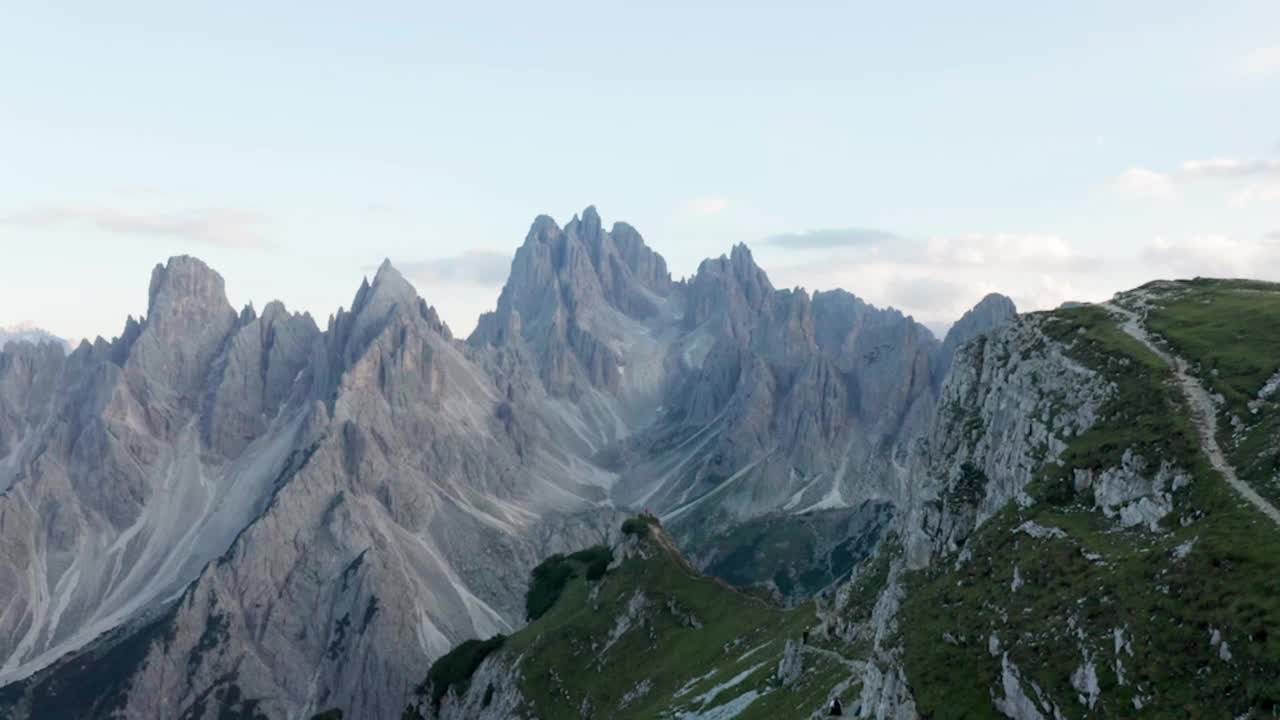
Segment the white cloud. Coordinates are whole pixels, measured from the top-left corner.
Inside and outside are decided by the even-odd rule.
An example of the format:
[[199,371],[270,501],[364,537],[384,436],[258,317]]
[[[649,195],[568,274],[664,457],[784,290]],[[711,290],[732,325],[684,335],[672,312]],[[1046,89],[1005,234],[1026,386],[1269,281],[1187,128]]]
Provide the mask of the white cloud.
[[[780,286],[805,286],[811,288],[843,287],[877,305],[895,307],[933,328],[942,328],[953,322],[985,295],[993,291],[1010,295],[1022,310],[1053,308],[1065,300],[1102,300],[1123,283],[1138,284],[1138,279],[1106,277],[1102,259],[1079,253],[1066,239],[1051,234],[975,233],[916,240],[885,232],[893,240],[863,241],[843,246],[814,243],[807,249],[820,250],[804,260],[777,267],[771,274]],[[820,238],[842,231],[816,231],[810,234]]]
[[263,246],[265,242],[262,231],[266,219],[257,213],[229,208],[211,208],[177,212],[133,212],[104,207],[63,205],[31,208],[0,217],[0,223],[35,227],[69,224],[87,224],[107,233],[155,236],[190,241],[212,246],[250,248]]
[[1077,254],[1065,239],[1052,235],[996,233],[992,234],[972,234],[948,237],[932,238],[927,243],[926,258],[928,263],[940,265],[1001,266],[1014,269],[1074,272],[1092,269],[1100,264],[1099,258]]
[[686,205],[687,209],[696,214],[708,215],[720,213],[729,207],[729,202],[727,198],[720,196],[707,196],[690,200]]
[[764,239],[765,244],[791,249],[825,249],[843,247],[851,247],[905,242],[904,238],[893,233],[879,230],[862,228],[834,228],[777,234]]
[[1245,207],[1253,205],[1274,203],[1280,205],[1280,181],[1272,181],[1274,182],[1258,183],[1250,185],[1233,194],[1231,200],[1232,204],[1237,207]]
[[1232,205],[1241,206],[1280,199],[1280,160],[1243,160],[1223,158],[1215,158],[1210,160],[1187,161],[1171,172],[1161,172],[1145,168],[1130,168],[1115,179],[1112,184],[1119,192],[1150,197],[1172,197],[1180,186],[1199,181],[1215,181],[1234,182],[1239,189],[1231,196]]
[[1223,235],[1201,235],[1182,240],[1174,241],[1161,237],[1156,238],[1143,249],[1143,260],[1171,270],[1179,276],[1242,277],[1269,279],[1280,278],[1280,235],[1273,233],[1257,239],[1244,240]]
[[1254,76],[1264,76],[1280,74],[1280,46],[1257,48],[1240,57],[1237,64],[1239,71],[1245,75]]
[[498,287],[504,283],[510,271],[512,254],[483,250],[470,250],[455,256],[399,264],[395,265],[409,280],[426,285],[470,285]]
[[1117,190],[1126,193],[1150,197],[1171,197],[1174,193],[1174,181],[1169,175],[1146,169],[1134,167],[1127,170],[1115,179],[1113,183]]
[[1177,173],[1179,178],[1188,179],[1211,178],[1243,178],[1261,176],[1280,176],[1280,161],[1266,160],[1254,160],[1246,161],[1222,158],[1216,158],[1203,161],[1188,161],[1183,163]]

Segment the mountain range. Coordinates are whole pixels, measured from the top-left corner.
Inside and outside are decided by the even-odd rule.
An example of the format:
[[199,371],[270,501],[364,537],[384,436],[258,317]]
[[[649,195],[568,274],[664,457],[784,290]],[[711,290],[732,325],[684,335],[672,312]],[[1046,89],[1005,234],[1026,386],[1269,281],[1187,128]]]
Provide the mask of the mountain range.
[[[551,558],[532,574],[530,624],[513,634],[461,645],[426,670],[403,717],[442,719],[678,718],[692,720],[792,717],[929,718],[1268,717],[1280,710],[1280,652],[1274,640],[1280,585],[1280,340],[1270,331],[1280,320],[1280,284],[1199,279],[1149,284],[1105,302],[1024,315],[959,346],[929,427],[908,448],[909,496],[853,572],[785,608],[767,583],[732,588],[704,575],[682,558],[659,518],[645,515],[623,523],[624,540],[607,547]],[[735,551],[771,566],[784,557],[821,581],[831,559],[802,540],[826,513],[814,512],[797,522],[774,516]],[[592,570],[596,556],[612,558],[607,567]]]
[[[653,572],[709,573],[751,590],[769,606],[809,608],[810,597],[827,595],[821,617],[842,639],[822,657],[851,673],[803,700],[816,708],[838,695],[877,717],[948,716],[940,667],[975,667],[981,691],[956,707],[1020,717],[1077,715],[1076,709],[1169,707],[1158,671],[1128,668],[1123,700],[1110,700],[1118,671],[1103,672],[1102,636],[1133,639],[1147,620],[1084,614],[1073,604],[1107,566],[1117,591],[1141,568],[1129,542],[1170,557],[1235,558],[1222,583],[1240,589],[1265,570],[1214,539],[1233,511],[1257,528],[1256,548],[1269,547],[1271,528],[1213,492],[1194,424],[1157,425],[1193,415],[1168,370],[1189,355],[1223,400],[1226,453],[1266,508],[1274,426],[1274,354],[1234,352],[1210,365],[1205,352],[1234,346],[1220,338],[1205,344],[1181,303],[1192,292],[1217,292],[1230,303],[1244,294],[1269,313],[1271,287],[1159,285],[1098,305],[1020,316],[1006,297],[987,296],[940,340],[908,316],[869,305],[848,292],[776,289],[742,244],[679,281],[629,224],[605,227],[592,207],[562,227],[545,215],[534,220],[496,305],[467,339],[458,338],[388,261],[325,325],[276,303],[234,310],[219,275],[194,257],[176,257],[153,270],[145,318],[128,318],[119,338],[82,343],[67,355],[53,344],[15,343],[0,353],[0,586],[15,589],[0,598],[0,717],[304,718],[335,707],[351,717],[399,717],[430,665],[467,640],[517,634],[527,621],[530,572],[547,558],[593,546],[637,547],[618,530],[636,511],[660,521],[664,562]],[[1069,536],[1073,592],[1022,607],[1078,629],[1053,641],[999,631],[1012,604],[1058,582],[1055,543]],[[1210,618],[1218,647],[1241,649],[1241,633],[1272,616],[1259,612]],[[1159,321],[1179,355],[1153,355],[1134,334]],[[508,654],[497,653],[478,670],[520,684]],[[733,717],[709,701],[680,717]],[[1273,667],[1267,650],[1249,667],[1253,679]],[[1250,706],[1264,708],[1269,686],[1256,683]],[[482,701],[454,691],[440,708]],[[778,610],[781,627],[800,628],[799,616]],[[513,690],[503,696],[523,707],[539,703]],[[1018,561],[1029,545],[1045,562]]]

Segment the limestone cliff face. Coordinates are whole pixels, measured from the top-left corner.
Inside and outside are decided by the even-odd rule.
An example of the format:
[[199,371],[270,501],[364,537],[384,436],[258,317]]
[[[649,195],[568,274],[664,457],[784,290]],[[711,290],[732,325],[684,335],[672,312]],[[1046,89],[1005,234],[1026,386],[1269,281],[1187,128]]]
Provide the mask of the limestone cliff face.
[[[861,698],[870,718],[914,717],[914,707],[901,662],[902,646],[881,643],[881,639],[897,637],[898,607],[904,595],[898,574],[909,569],[962,567],[975,560],[972,548],[975,532],[1008,506],[1042,507],[1026,492],[1030,483],[1061,463],[1072,442],[1113,415],[1118,389],[1106,374],[1078,359],[1092,355],[1079,345],[1088,342],[1083,329],[1064,334],[1070,322],[1049,312],[1023,316],[958,347],[929,428],[912,443],[905,500],[894,531],[902,541],[902,555],[892,557],[889,575],[866,631],[875,640]],[[1074,468],[1068,479],[1075,497],[1085,498],[1115,530],[1139,527],[1162,532],[1156,524],[1173,509],[1173,492],[1191,482],[1188,473],[1159,458],[1145,458],[1137,448],[1125,448],[1110,467]],[[993,707],[1009,717],[1048,717],[1038,709],[1048,702],[1041,689],[1025,682],[1005,652],[1001,684],[992,689]],[[1066,538],[1064,531],[1027,523],[1016,530],[1034,538]],[[1089,697],[1088,671],[1080,670],[1078,691]],[[1017,565],[1018,557],[983,557],[985,562]],[[1121,372],[1143,372],[1115,359]],[[999,658],[999,643],[993,640],[989,656]],[[1034,686],[1038,701],[1029,700],[1027,694]],[[927,642],[953,642],[945,638],[929,638]],[[1011,594],[1020,582],[1015,571]]]
[[[17,448],[48,418],[65,361],[63,349],[54,343],[14,343],[0,354],[0,458],[15,457]],[[13,476],[0,471],[0,493],[12,482]]]
[[499,298],[497,311],[483,315],[469,342],[477,346],[525,346],[536,364],[542,381],[552,394],[578,398],[588,387],[617,389],[619,371],[626,363],[617,335],[614,312],[639,322],[658,314],[662,299],[670,293],[673,285],[663,259],[647,247],[633,227],[617,223],[611,232],[604,230],[595,207],[589,207],[562,230],[549,216],[537,217],[513,261],[511,275]]
[[[534,221],[497,306],[465,343],[454,338],[437,314],[387,262],[323,328],[278,304],[234,312],[218,275],[193,258],[175,258],[153,272],[146,318],[128,321],[118,339],[85,343],[65,358],[49,346],[14,345],[0,354],[0,586],[16,590],[0,596],[0,685],[20,681],[113,630],[131,630],[148,621],[158,634],[118,687],[126,717],[208,717],[253,704],[271,717],[295,717],[336,705],[359,717],[395,716],[428,662],[458,641],[518,627],[528,570],[549,554],[599,543],[620,523],[620,508],[652,507],[675,526],[711,532],[762,514],[858,506],[869,499],[907,509],[909,442],[928,428],[947,361],[929,331],[896,311],[875,309],[849,293],[775,289],[744,246],[706,263],[687,281],[673,282],[663,260],[625,223],[606,229],[590,207],[562,229],[545,216]],[[975,388],[998,373],[968,362],[952,403],[1004,394]],[[964,524],[939,517],[922,524],[922,547],[944,548]],[[970,338],[1009,319],[1007,312],[976,312],[962,333]]]
[[[21,678],[183,589],[207,562],[222,553],[245,523],[266,504],[272,480],[289,451],[288,442],[264,439],[259,428],[274,421],[282,410],[282,393],[245,395],[223,348],[245,346],[247,333],[261,334],[253,322],[245,326],[226,302],[221,278],[196,259],[176,258],[153,272],[147,319],[129,321],[118,340],[84,343],[63,361],[46,349],[20,349],[0,355],[2,478],[0,501],[0,578],[11,591],[0,599],[0,681]],[[289,373],[289,353],[256,357],[258,374]],[[219,421],[229,417],[248,418],[248,431]],[[307,348],[306,322],[293,342]],[[280,323],[294,322],[281,309],[275,315]]]
[[931,426],[917,446],[912,462],[912,522],[907,549],[911,565],[920,566],[936,555],[955,551],[971,531],[1010,501],[1015,501],[1043,464],[1056,461],[1070,439],[1093,425],[1111,389],[1095,372],[1068,357],[1062,346],[1042,333],[1049,316],[1033,314],[1003,327],[959,348]]
[[482,662],[471,679],[466,691],[460,694],[451,692],[442,699],[438,707],[432,705],[429,699],[421,699],[413,706],[421,717],[431,720],[525,720],[521,710],[527,703],[520,687],[520,664],[518,660],[514,663],[504,655],[491,655]]
[[1001,326],[1017,316],[1015,304],[1005,296],[993,293],[986,296],[976,305],[962,316],[950,329],[938,350],[935,362],[935,382],[942,382],[956,352],[964,344],[993,328]]
[[502,393],[475,370],[435,316],[393,268],[384,265],[371,285],[361,289],[350,313],[339,313],[320,350],[318,384],[308,396],[294,450],[268,507],[184,595],[169,626],[172,640],[154,648],[134,681],[126,716],[144,718],[162,716],[175,707],[218,712],[210,693],[261,699],[260,708],[271,716],[301,716],[332,706],[358,709],[361,716],[396,716],[420,668],[461,640],[512,630],[521,620],[524,582],[530,568],[548,554],[600,541],[616,523],[616,514],[575,496],[573,480],[556,475],[554,462],[539,451],[522,457],[506,433],[497,411]]
[[[876,309],[843,290],[810,294],[803,290],[775,290],[746,247],[738,245],[728,257],[705,261],[686,287],[685,334],[676,344],[672,375],[661,413],[652,424],[629,438],[621,451],[621,477],[615,498],[663,512],[678,526],[715,528],[767,512],[852,507],[868,500],[901,501],[906,442],[925,429],[937,400],[936,378],[945,376],[950,360],[926,328],[895,311]],[[976,314],[964,327],[971,337],[1010,318],[993,312]]]

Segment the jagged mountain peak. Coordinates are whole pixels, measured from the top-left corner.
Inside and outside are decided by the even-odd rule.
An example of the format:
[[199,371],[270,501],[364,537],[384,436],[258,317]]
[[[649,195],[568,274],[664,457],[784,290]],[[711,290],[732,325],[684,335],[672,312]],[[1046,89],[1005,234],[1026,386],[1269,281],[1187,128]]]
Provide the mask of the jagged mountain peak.
[[992,329],[1008,322],[1017,316],[1016,305],[1009,297],[997,293],[990,293],[984,297],[960,318],[948,331],[938,351],[938,356],[935,365],[935,380],[940,383],[950,367],[953,356],[958,348],[970,340]]
[[[669,294],[672,285],[665,260],[645,244],[639,233],[630,225],[616,222],[612,231],[606,231],[597,209],[590,205],[562,228],[548,214],[536,217],[514,259],[495,312],[483,315],[470,340],[473,344],[504,344],[519,337],[541,346],[567,332],[567,327],[589,325],[593,317],[608,313],[610,308],[634,318],[645,318],[656,312],[656,299]],[[519,327],[518,335],[509,331]]]
[[374,277],[371,288],[376,292],[393,294],[399,297],[417,297],[417,292],[409,281],[395,268],[390,259],[385,259],[380,265]]
[[1012,299],[1005,295],[993,292],[988,294],[981,299],[966,315],[973,314],[980,314],[986,312],[992,312],[1005,314],[1010,316],[1016,314],[1016,305]]
[[573,219],[566,228],[573,227],[579,231],[585,238],[592,238],[599,234],[602,230],[602,222],[599,213],[594,205],[589,205],[582,211],[581,215],[575,215]]
[[526,236],[525,244],[536,242],[548,242],[551,238],[560,234],[561,228],[551,215],[541,214],[534,219]]
[[367,277],[363,279],[351,306],[351,315],[358,317],[374,317],[381,319],[394,307],[411,308],[417,306],[421,301],[416,289],[394,266],[389,259],[385,259],[378,268],[371,283]]
[[226,296],[223,277],[201,260],[192,256],[173,256],[164,264],[157,264],[152,272],[149,290],[148,319],[162,321],[171,317],[184,317],[193,311],[208,312],[234,312]]

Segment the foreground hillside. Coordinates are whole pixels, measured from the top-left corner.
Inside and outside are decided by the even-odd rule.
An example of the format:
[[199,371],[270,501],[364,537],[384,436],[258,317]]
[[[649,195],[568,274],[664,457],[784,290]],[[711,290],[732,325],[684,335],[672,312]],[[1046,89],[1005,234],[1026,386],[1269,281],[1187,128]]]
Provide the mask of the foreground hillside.
[[[817,582],[836,577],[819,598],[787,610],[693,573],[657,527],[618,546],[611,571],[600,576],[582,565],[550,611],[510,637],[462,648],[433,667],[407,716],[436,718],[692,718],[811,717],[839,698],[848,716],[886,718],[1272,717],[1280,707],[1280,526],[1273,502],[1280,479],[1279,370],[1280,287],[1251,283],[1196,281],[1149,285],[1104,303],[1028,315],[961,348],[932,425],[916,444],[909,460],[912,499],[869,551],[857,554],[847,575],[831,575],[832,555],[786,525],[742,529],[752,538],[735,557],[734,567],[805,568]],[[861,525],[846,525],[841,532],[861,538]]]
[[[534,621],[509,637],[464,646],[435,663],[406,717],[455,718],[520,718],[757,718],[802,717],[823,714],[835,697],[852,703],[858,692],[851,680],[862,664],[841,654],[841,645],[825,640],[823,623],[813,602],[789,610],[695,572],[653,517],[640,518],[624,524],[624,540],[615,550],[607,572],[572,559],[551,561],[571,563],[575,569],[552,606]],[[539,611],[542,586],[536,578],[530,596],[532,610]]]
[[[1201,281],[1156,284],[1119,296],[1112,305],[1064,309],[1038,319],[1040,333],[1106,392],[1093,422],[1038,468],[1023,495],[1003,507],[954,550],[910,578],[900,619],[908,675],[919,711],[927,717],[985,717],[996,711],[1011,717],[1270,717],[1280,702],[1280,647],[1274,633],[1280,625],[1280,518],[1267,501],[1279,477],[1276,390],[1280,357],[1275,329],[1280,327],[1280,288],[1251,283]],[[975,468],[976,483],[953,483],[951,494],[982,496],[986,476]],[[1237,469],[1248,486],[1234,482]]]

